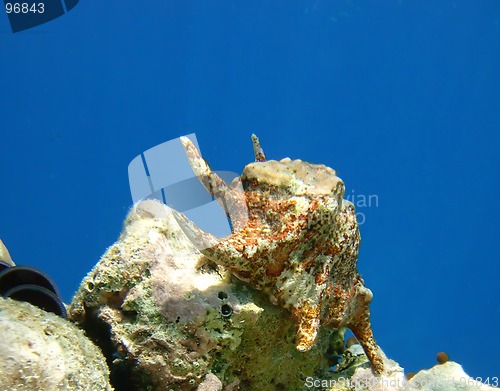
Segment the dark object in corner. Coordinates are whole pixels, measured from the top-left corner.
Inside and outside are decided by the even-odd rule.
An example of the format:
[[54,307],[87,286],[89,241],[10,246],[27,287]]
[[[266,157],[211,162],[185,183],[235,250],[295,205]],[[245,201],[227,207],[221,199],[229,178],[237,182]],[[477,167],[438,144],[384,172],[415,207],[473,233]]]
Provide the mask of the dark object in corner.
[[51,312],[66,319],[67,317],[67,312],[55,284],[50,277],[40,270],[29,266],[12,266],[0,261],[0,295],[5,298],[10,298],[15,300],[28,302],[48,312]]

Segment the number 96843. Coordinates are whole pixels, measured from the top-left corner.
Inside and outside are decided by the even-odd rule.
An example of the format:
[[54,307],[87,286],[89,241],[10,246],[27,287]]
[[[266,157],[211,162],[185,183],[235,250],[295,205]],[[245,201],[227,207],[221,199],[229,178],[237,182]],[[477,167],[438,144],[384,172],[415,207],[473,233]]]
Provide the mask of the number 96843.
[[39,3],[5,3],[6,7],[6,11],[8,14],[13,13],[17,14],[24,13],[22,14],[33,13],[44,13],[45,9],[45,4],[41,2]]

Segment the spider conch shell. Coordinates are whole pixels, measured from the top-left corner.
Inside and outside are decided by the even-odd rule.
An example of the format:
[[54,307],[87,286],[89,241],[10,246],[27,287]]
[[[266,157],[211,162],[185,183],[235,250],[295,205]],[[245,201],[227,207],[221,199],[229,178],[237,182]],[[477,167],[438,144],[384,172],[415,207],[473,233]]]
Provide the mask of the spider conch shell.
[[307,351],[313,346],[320,326],[336,329],[347,327],[354,333],[372,364],[373,370],[380,375],[384,369],[383,354],[376,343],[371,329],[369,305],[372,299],[372,292],[366,287],[356,268],[360,236],[353,204],[344,199],[344,184],[332,168],[297,160],[283,159],[279,161],[267,160],[256,136],[252,136],[256,161],[246,166],[240,178],[242,187],[229,186],[210,169],[189,139],[181,138],[193,171],[205,187],[225,209],[233,228],[233,233],[226,238],[220,239],[202,231],[178,212],[178,219],[184,230],[205,256],[215,263],[226,268],[235,276],[267,294],[272,302],[289,310],[297,326],[297,341],[296,348],[300,351]]

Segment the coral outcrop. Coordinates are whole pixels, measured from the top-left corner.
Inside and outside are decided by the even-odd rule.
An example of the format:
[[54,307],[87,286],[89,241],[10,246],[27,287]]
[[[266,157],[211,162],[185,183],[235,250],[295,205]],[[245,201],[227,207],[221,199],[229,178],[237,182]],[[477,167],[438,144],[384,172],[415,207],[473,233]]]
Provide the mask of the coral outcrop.
[[436,365],[428,370],[419,371],[408,383],[405,387],[403,391],[433,391],[437,390],[456,391],[493,391],[498,390],[499,380],[498,376],[485,379],[479,379],[471,377],[465,373],[461,365],[451,361],[444,362],[446,363]]
[[343,354],[347,367],[320,379],[312,377],[306,379],[305,386],[302,391],[309,390],[342,391],[493,391],[498,390],[499,379],[495,377],[484,379],[476,379],[467,375],[459,364],[451,361],[437,365],[427,370],[421,370],[409,380],[404,376],[403,369],[395,362],[391,360],[386,361],[386,370],[383,376],[375,376],[366,364],[366,359],[359,345],[353,345],[354,349],[350,348]]
[[84,334],[78,327],[64,319],[51,313],[45,311],[28,303],[0,298],[0,366],[0,390],[17,391],[38,391],[42,390],[59,391],[74,391],[78,390],[93,391],[112,391],[108,378],[109,371],[102,353]]
[[298,390],[303,386],[305,377],[325,374],[343,345],[343,332],[326,329],[320,331],[316,345],[306,353],[295,350],[295,325],[288,311],[270,303],[267,296],[235,278],[223,268],[207,260],[186,236],[170,208],[156,201],[148,200],[136,204],[127,218],[121,236],[83,281],[69,309],[70,318],[80,324],[102,348],[110,365],[112,382],[117,390],[166,390],[207,390],[210,384],[217,384],[216,377],[226,390]]

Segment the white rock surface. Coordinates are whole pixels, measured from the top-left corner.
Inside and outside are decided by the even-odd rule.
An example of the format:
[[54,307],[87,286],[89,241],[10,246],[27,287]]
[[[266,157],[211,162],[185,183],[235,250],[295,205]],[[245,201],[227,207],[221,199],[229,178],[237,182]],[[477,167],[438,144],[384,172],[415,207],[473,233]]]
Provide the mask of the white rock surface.
[[109,384],[108,378],[109,372],[104,358],[99,349],[89,340],[85,336],[83,332],[73,324],[51,313],[46,312],[28,303],[0,298],[0,367],[0,391],[70,391],[74,390],[97,391],[109,391],[113,389]]
[[405,391],[481,391],[491,391],[499,389],[491,385],[498,386],[499,378],[489,378],[490,385],[484,384],[466,374],[461,365],[450,361],[446,363],[437,365],[427,370],[421,370],[410,380],[404,390]]
[[405,378],[403,369],[394,361],[384,357],[384,365],[386,370],[382,376],[375,376],[371,369],[367,366],[366,358],[358,345],[353,345],[349,350],[351,354],[344,355],[344,359],[351,361],[346,370],[338,372],[327,379],[307,378],[304,390],[353,391],[491,391],[498,390],[499,379],[494,377],[488,379],[489,384],[484,384],[480,381],[467,375],[459,364],[450,361],[444,364],[439,364],[427,370],[421,370],[409,381]]

